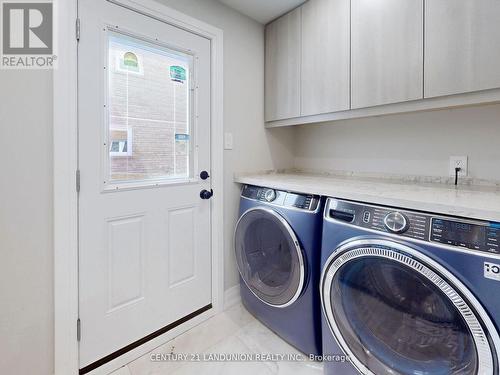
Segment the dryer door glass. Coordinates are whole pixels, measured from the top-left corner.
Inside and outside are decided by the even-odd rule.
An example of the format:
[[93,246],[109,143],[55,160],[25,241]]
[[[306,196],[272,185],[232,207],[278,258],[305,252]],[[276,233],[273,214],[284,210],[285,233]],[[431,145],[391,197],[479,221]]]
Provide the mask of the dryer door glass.
[[327,268],[322,287],[326,314],[332,331],[360,371],[368,374],[387,375],[391,374],[432,375],[438,374],[459,375],[493,374],[493,363],[487,337],[473,311],[445,280],[424,265],[397,252],[381,249],[361,248],[344,254]]
[[304,285],[304,258],[297,239],[293,231],[287,222],[280,215],[273,211],[264,209],[253,209],[245,213],[238,222],[235,234],[235,247],[237,263],[242,279],[256,297],[268,304],[278,307],[288,306],[298,298]]

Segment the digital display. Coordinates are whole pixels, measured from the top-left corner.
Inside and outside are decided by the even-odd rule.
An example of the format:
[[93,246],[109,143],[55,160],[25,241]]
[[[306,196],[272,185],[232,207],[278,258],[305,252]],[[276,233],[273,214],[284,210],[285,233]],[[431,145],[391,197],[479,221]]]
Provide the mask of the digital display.
[[445,220],[441,220],[433,224],[436,226],[442,226],[442,237],[444,241],[450,241],[477,246],[484,246],[486,239],[486,229],[484,226],[460,222],[450,221]]
[[286,195],[285,205],[289,206],[300,207],[304,207],[306,204],[307,196],[304,196],[290,193]]
[[253,186],[247,185],[244,189],[242,193],[243,196],[252,199],[257,199],[258,197],[259,190],[258,188]]

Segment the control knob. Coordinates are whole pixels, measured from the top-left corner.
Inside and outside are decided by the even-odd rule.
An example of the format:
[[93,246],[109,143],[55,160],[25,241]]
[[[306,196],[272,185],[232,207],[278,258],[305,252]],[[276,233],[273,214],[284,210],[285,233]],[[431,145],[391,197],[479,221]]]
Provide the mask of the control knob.
[[406,216],[399,212],[391,212],[385,216],[384,220],[384,224],[386,228],[389,232],[400,234],[405,232],[409,228],[409,224],[408,220]]
[[271,202],[275,200],[276,198],[276,194],[275,190],[271,189],[267,189],[264,194],[264,198],[267,202]]

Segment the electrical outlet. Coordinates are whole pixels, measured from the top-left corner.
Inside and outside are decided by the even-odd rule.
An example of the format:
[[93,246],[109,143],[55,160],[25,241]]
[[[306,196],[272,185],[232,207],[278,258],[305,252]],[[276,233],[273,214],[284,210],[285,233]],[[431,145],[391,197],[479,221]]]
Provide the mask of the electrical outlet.
[[449,175],[451,176],[455,176],[455,168],[460,168],[459,176],[467,176],[468,174],[468,156],[452,156],[450,157],[449,168]]

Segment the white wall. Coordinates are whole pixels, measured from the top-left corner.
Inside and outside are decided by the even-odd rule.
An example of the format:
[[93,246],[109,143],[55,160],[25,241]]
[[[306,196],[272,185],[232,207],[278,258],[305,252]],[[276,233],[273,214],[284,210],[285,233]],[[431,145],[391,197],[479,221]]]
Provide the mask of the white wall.
[[334,122],[317,125],[303,125],[295,128],[295,160],[294,164],[295,168],[370,173],[399,174],[433,176],[448,176],[449,156],[456,155],[469,155],[469,176],[478,179],[500,180],[500,104],[483,106],[409,114],[403,114]]
[[53,370],[53,290],[52,205],[52,72],[25,72],[0,70],[0,158],[1,162],[0,191],[0,293],[1,300],[0,317],[0,374],[20,375],[27,374],[40,375],[51,374]]
[[[2,163],[0,190],[0,294],[2,301],[0,312],[0,374],[19,375],[50,375],[53,371],[53,293],[52,182],[52,76],[50,72],[0,71],[0,159]],[[225,151],[225,216],[224,220],[226,288],[236,285],[238,281],[232,246],[232,236],[239,203],[239,187],[231,181],[235,172],[291,167],[293,159],[289,151],[292,147],[294,133],[289,129],[266,131],[263,126],[264,34],[263,26],[214,0],[161,0],[164,4],[218,27],[224,30],[224,118],[226,130],[234,133],[234,150]]]

